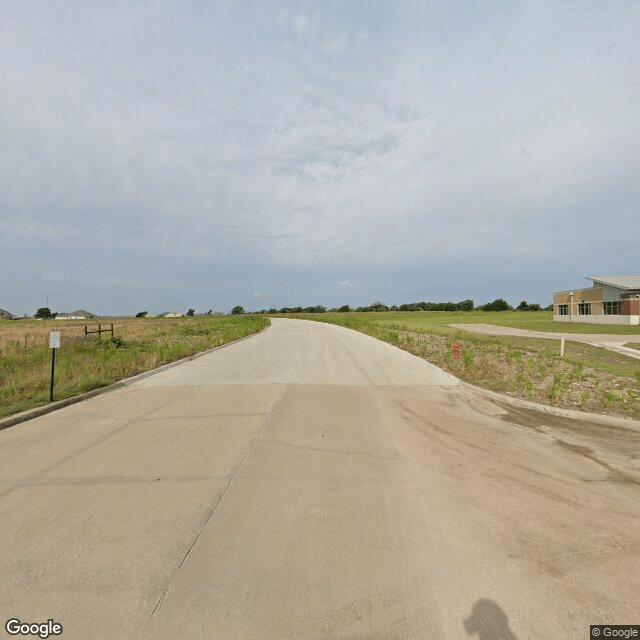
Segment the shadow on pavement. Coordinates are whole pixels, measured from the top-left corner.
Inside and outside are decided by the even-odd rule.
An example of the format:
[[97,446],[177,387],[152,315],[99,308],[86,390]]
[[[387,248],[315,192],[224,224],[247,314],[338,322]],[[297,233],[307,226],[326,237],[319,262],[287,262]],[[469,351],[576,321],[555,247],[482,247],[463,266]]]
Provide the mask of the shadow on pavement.
[[517,638],[510,629],[507,616],[497,604],[491,600],[482,598],[476,601],[469,617],[464,620],[464,626],[465,630],[468,635],[478,635],[478,640],[517,640]]

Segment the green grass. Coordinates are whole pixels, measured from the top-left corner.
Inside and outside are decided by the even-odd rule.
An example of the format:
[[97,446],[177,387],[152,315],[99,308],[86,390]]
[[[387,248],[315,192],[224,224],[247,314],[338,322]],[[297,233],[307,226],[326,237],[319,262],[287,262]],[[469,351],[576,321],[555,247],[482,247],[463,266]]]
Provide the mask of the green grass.
[[[65,324],[62,345],[56,354],[55,399],[60,400],[97,388],[248,335],[269,325],[269,319],[257,316],[232,316],[228,317],[199,317],[174,319],[170,321],[139,319],[119,322],[113,341],[110,334],[79,342],[69,342],[74,329]],[[30,346],[24,347],[24,341],[13,338],[4,341],[0,361],[0,417],[46,404],[49,400],[51,353],[46,341],[47,331],[59,327],[52,321],[38,326],[39,335],[29,336]],[[75,335],[82,337],[83,327],[76,327]],[[25,325],[20,323],[11,327],[15,333],[17,327],[24,329]]]
[[[637,336],[640,340],[640,326],[603,325],[583,323],[565,323],[553,322],[551,311],[531,312],[520,312],[516,311],[500,312],[487,312],[481,311],[459,312],[379,312],[352,314],[347,315],[368,317],[375,322],[382,321],[405,325],[408,329],[419,330],[428,328],[443,327],[450,324],[489,324],[508,327],[565,334],[603,334],[630,335]],[[314,314],[309,314],[311,320]]]
[[[395,345],[427,360],[466,381],[500,392],[558,406],[610,413],[640,418],[640,361],[605,349],[566,340],[564,359],[559,356],[560,340],[509,336],[493,336],[470,333],[447,325],[451,323],[484,323],[548,331],[549,313],[506,312],[475,312],[402,312],[294,314],[289,317],[325,322],[349,327]],[[462,357],[456,360],[452,357],[451,346],[454,341],[462,345]]]

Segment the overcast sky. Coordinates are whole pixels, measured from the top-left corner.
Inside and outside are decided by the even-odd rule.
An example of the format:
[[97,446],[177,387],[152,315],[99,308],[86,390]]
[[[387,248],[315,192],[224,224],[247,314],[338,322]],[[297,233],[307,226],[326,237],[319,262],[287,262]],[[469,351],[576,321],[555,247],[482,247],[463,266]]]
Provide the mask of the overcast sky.
[[22,316],[46,304],[58,313],[83,308],[103,315],[188,309],[226,311],[238,304],[248,309],[319,304],[327,306],[473,299],[477,305],[501,296],[515,305],[523,299],[549,304],[553,291],[589,285],[586,275],[640,274],[640,3],[636,1],[378,0],[109,2],[28,0],[2,3],[0,26],[0,307]]

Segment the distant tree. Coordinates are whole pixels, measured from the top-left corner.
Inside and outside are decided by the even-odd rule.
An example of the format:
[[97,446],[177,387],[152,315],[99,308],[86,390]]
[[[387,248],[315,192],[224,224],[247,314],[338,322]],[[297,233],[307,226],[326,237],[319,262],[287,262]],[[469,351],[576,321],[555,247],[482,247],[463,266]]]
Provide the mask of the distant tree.
[[380,302],[375,302],[367,309],[370,311],[374,311],[379,312],[384,311],[388,311],[389,309],[384,303]]
[[211,309],[207,311],[206,314],[207,315],[213,315],[213,309]]
[[189,308],[186,315],[189,316],[194,316],[195,314],[195,309]]
[[485,304],[482,308],[482,310],[487,311],[505,311],[511,309],[510,305],[503,299],[497,299],[492,302]]
[[534,303],[530,304],[525,301],[522,301],[515,310],[524,311],[538,311],[542,310],[540,304],[536,303]]
[[231,314],[236,315],[241,315],[245,313],[243,307],[238,305],[239,306],[235,306],[231,311]]
[[38,309],[35,314],[35,318],[48,319],[56,317],[54,316],[56,315],[51,312],[50,308],[44,307]]
[[149,311],[140,311],[142,312],[138,312],[135,316],[137,318],[143,318],[147,316],[148,312]]
[[349,305],[347,304],[342,306],[337,310],[340,312],[346,313],[351,311],[351,309]]
[[469,299],[467,299],[457,304],[457,308],[462,311],[472,311],[474,308],[474,304],[473,300]]
[[271,314],[276,314],[278,313],[277,309],[273,308],[270,308],[268,313]]
[[543,309],[546,311],[553,311],[553,302]]

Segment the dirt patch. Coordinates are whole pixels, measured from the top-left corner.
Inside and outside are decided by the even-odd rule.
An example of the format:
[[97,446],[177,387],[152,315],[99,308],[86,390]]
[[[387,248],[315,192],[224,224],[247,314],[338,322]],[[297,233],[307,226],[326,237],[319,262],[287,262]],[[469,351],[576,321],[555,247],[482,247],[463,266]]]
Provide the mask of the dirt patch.
[[503,421],[532,429],[545,434],[553,440],[554,444],[573,454],[592,461],[603,468],[607,473],[607,480],[622,484],[640,486],[640,430],[591,420],[570,419],[530,408],[515,407],[506,402],[495,400],[493,402],[505,412],[499,415]]

